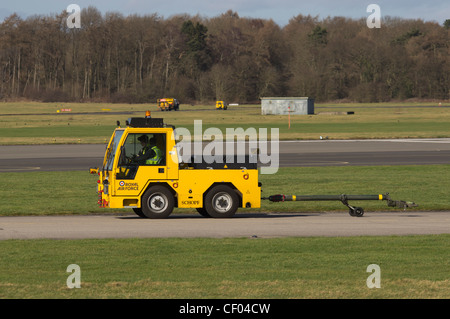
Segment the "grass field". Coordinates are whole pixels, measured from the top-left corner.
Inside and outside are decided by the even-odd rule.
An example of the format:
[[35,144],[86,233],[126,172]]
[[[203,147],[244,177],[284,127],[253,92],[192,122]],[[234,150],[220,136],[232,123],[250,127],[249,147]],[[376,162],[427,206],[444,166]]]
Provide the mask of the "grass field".
[[[292,238],[258,239],[242,238],[230,239],[133,239],[61,241],[47,240],[21,241],[1,241],[0,278],[0,298],[214,298],[399,298],[450,298],[449,268],[450,264],[448,245],[450,235],[428,236],[328,238]],[[65,283],[69,275],[66,270],[70,264],[77,264],[80,268],[81,289],[69,289]],[[376,263],[381,269],[381,288],[369,289],[366,284],[369,274],[366,267]]]
[[[425,210],[444,210],[450,208],[450,200],[448,193],[450,186],[450,165],[425,165],[421,166],[384,166],[362,167],[344,167],[280,168],[277,174],[271,175],[260,175],[263,190],[262,197],[280,193],[300,195],[323,194],[376,194],[389,192],[393,200],[415,201],[420,206],[416,209]],[[1,173],[1,180],[4,187],[0,188],[0,198],[7,198],[0,206],[0,216],[25,215],[67,214],[76,214],[122,212],[130,212],[126,209],[118,210],[101,209],[97,205],[96,185],[97,177],[85,172],[77,172],[51,172]],[[252,211],[289,211],[294,212],[317,211],[344,211],[348,209],[339,202],[294,202],[274,203],[263,200],[261,209],[241,210],[241,212]],[[393,210],[388,208],[385,202],[375,201],[352,202],[352,204],[362,206],[366,211]],[[176,209],[174,213],[196,213],[196,210]]]
[[[450,298],[449,267],[449,235],[428,236],[324,238],[255,238],[202,239],[198,238],[74,240],[0,240],[0,299],[15,298],[318,298]],[[316,104],[316,115],[291,117],[290,130],[285,116],[262,116],[257,105],[231,107],[226,111],[216,111],[213,106],[196,106],[182,105],[180,112],[156,112],[156,105],[27,103],[0,103],[0,144],[101,143],[108,140],[117,120],[123,123],[128,117],[141,116],[149,108],[155,117],[164,117],[166,123],[193,130],[193,120],[203,120],[203,128],[218,127],[224,132],[226,127],[280,128],[280,139],[317,139],[320,135],[335,139],[365,138],[450,137],[450,107],[434,107],[437,103],[326,104]],[[280,193],[301,195],[316,194],[375,194],[389,192],[393,199],[413,201],[419,204],[419,210],[449,210],[450,165],[408,166],[281,168],[276,175],[260,175],[264,196]],[[97,207],[96,178],[87,172],[48,172],[0,173],[2,185],[0,189],[0,216],[107,213],[112,211]],[[294,202],[278,203],[262,202],[262,208],[250,211],[347,211],[340,202]],[[381,267],[381,289],[370,289],[366,286],[367,268],[372,263]],[[81,289],[68,289],[66,267],[71,264],[79,264],[81,271]],[[354,204],[364,207],[366,211],[391,210],[385,203],[368,201]],[[356,115],[328,115],[323,113],[354,111]],[[176,209],[175,213],[196,213],[192,210]],[[72,112],[56,113],[63,108],[71,108]],[[117,214],[130,210],[111,210]]]
[[[181,111],[159,112],[155,104],[133,105],[124,104],[76,103],[59,104],[55,103],[17,103],[0,103],[0,144],[95,143],[103,143],[108,140],[118,120],[124,125],[127,118],[135,116],[142,117],[149,108],[153,113],[153,117],[163,117],[166,123],[186,128],[193,132],[194,120],[202,120],[204,130],[210,127],[217,127],[225,133],[227,127],[234,128],[279,128],[280,139],[317,139],[321,136],[327,136],[331,139],[405,138],[450,137],[450,107],[437,107],[437,103],[387,103],[365,104],[316,104],[315,115],[291,115],[291,127],[288,128],[288,116],[263,116],[259,105],[232,106],[227,111],[216,111],[213,106],[202,105],[198,106],[182,105]],[[328,113],[354,111],[355,115],[327,115]],[[64,108],[71,109],[71,112],[56,112]]]

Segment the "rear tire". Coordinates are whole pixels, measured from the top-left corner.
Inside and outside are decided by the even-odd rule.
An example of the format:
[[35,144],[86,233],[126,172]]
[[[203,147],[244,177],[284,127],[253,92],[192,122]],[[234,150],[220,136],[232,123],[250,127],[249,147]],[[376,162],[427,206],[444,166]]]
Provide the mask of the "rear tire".
[[207,212],[211,217],[216,218],[228,218],[233,217],[236,212],[238,208],[239,202],[239,197],[233,189],[228,186],[224,185],[220,185],[211,189],[207,194],[205,198],[205,202],[204,206]]
[[211,217],[208,213],[205,208],[196,208],[197,212],[204,217],[210,218]]
[[175,200],[173,195],[166,187],[162,186],[153,186],[146,191],[142,197],[142,211],[145,216],[152,219],[161,219],[166,218],[172,213],[174,206]]

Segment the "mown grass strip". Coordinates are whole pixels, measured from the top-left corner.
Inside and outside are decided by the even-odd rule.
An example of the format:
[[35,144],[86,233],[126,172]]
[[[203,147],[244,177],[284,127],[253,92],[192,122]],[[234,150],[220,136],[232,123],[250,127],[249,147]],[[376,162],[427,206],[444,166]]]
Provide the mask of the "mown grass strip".
[[[276,174],[270,175],[260,175],[264,197],[275,194],[299,195],[356,194],[379,194],[389,192],[393,200],[415,201],[419,205],[418,210],[444,210],[450,208],[450,200],[448,193],[450,186],[450,165],[419,165],[417,166],[371,166],[341,167],[304,167],[280,168]],[[118,210],[100,209],[97,204],[97,176],[90,175],[87,170],[70,172],[34,172],[0,173],[0,177],[3,186],[0,190],[0,198],[4,199],[0,207],[0,216],[29,215],[78,214],[131,211],[124,209]],[[345,211],[346,207],[338,202],[294,202],[274,203],[263,200],[261,209],[241,210],[237,212],[256,211],[289,211],[294,212],[317,211]],[[367,211],[382,210],[393,210],[388,208],[385,202],[377,201],[366,201],[358,203]],[[196,213],[196,210],[176,209],[174,213]],[[358,205],[357,201],[351,204]]]
[[[212,127],[220,128],[224,135],[227,128],[269,128],[279,128],[279,139],[318,139],[320,135],[327,136],[331,139],[384,138],[417,138],[450,137],[450,108],[438,107],[430,108],[431,103],[416,104],[410,107],[412,103],[346,104],[339,105],[339,111],[354,111],[355,115],[323,115],[337,110],[334,104],[317,105],[316,115],[292,115],[289,129],[287,115],[262,115],[260,105],[233,106],[226,111],[217,111],[213,105],[202,105],[198,106],[182,105],[180,112],[158,112],[156,104],[140,105],[107,105],[99,103],[71,103],[64,106],[73,110],[67,113],[55,113],[63,106],[55,103],[0,103],[0,144],[32,144],[59,143],[102,143],[111,136],[117,120],[124,125],[127,118],[144,116],[146,110],[151,110],[153,117],[163,118],[166,123],[189,129],[192,136],[194,132],[193,127],[195,120],[202,120],[203,130]],[[33,113],[47,115],[28,115]],[[106,109],[111,111],[101,111]]]
[[[0,242],[1,257],[0,262],[0,298],[219,298],[446,298],[450,298],[449,265],[449,235],[431,235],[429,236],[325,238],[225,239],[133,239],[101,240],[9,240]],[[69,264],[77,264],[81,271],[81,289],[67,289],[66,281],[69,275],[65,270]],[[378,264],[381,270],[381,288],[368,289],[366,282],[369,275],[366,268],[371,264]]]

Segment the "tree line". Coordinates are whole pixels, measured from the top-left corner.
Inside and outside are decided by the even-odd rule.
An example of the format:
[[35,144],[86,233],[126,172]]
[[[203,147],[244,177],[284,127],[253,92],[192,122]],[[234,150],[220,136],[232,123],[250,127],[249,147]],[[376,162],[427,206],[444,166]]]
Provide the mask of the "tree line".
[[258,102],[261,96],[308,96],[320,101],[343,100],[363,102],[374,102],[415,98],[422,99],[449,99],[449,19],[442,26],[434,22],[387,17],[383,18],[381,28],[368,29],[365,19],[358,20],[341,17],[320,18],[300,14],[292,18],[286,26],[281,27],[272,20],[240,17],[236,12],[230,11],[212,18],[198,16],[180,15],[164,18],[156,14],[125,16],[116,12],[101,14],[94,6],[81,10],[81,28],[68,28],[66,21],[68,14],[38,15],[22,19],[16,13],[8,17],[0,24],[0,100],[23,98],[47,102],[88,101],[139,103],[154,102],[161,97],[174,97],[185,103],[211,102],[215,99],[241,103]]

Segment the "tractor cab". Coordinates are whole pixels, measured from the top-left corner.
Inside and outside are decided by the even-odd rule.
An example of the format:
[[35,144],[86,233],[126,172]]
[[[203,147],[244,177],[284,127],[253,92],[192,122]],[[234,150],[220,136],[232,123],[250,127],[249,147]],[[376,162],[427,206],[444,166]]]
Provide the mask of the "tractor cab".
[[[175,146],[173,135],[173,126],[168,126],[164,124],[162,119],[151,118],[149,114],[144,118],[132,118],[128,120],[126,128],[119,127],[115,129],[107,148],[101,169],[91,169],[91,174],[96,172],[100,175],[99,184],[99,191],[104,195],[108,195],[108,200],[103,196],[99,204],[104,207],[138,207],[139,201],[135,199],[124,199],[120,197],[137,197],[147,187],[149,180],[162,180],[178,178],[178,158],[169,154]],[[121,199],[120,203],[114,203],[117,198]]]

